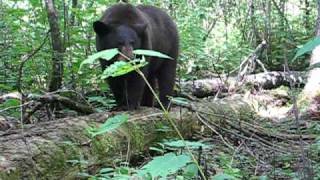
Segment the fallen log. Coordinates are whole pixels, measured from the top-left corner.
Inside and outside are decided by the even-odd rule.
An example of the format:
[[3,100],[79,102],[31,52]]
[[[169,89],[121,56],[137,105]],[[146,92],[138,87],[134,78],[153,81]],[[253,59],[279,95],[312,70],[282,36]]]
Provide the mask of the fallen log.
[[267,89],[271,89],[276,88],[282,85],[289,86],[291,81],[295,85],[299,86],[303,86],[306,81],[306,76],[305,72],[292,71],[290,72],[270,72],[254,74],[245,76],[241,84],[237,84],[237,78],[233,77],[229,77],[221,76],[217,78],[203,79],[198,79],[200,80],[182,82],[180,86],[183,93],[184,92],[191,92],[195,96],[200,98],[209,96],[213,96],[220,92],[225,93],[232,89],[241,89],[247,85],[252,85],[257,88]]
[[[23,128],[11,129],[6,131],[0,132],[0,179],[29,179],[33,177],[44,179],[73,179],[80,170],[71,165],[67,160],[79,160],[81,152],[86,157],[88,162],[102,163],[110,165],[115,158],[121,154],[128,154],[128,160],[132,154],[136,154],[145,150],[154,141],[165,137],[176,136],[174,132],[161,132],[157,130],[159,122],[163,123],[163,115],[159,110],[150,108],[144,108],[138,111],[130,112],[130,118],[128,123],[116,131],[100,136],[93,140],[90,139],[86,130],[90,125],[97,125],[102,123],[109,117],[116,115],[113,113],[98,113],[87,116],[83,116],[74,118],[66,118],[58,120],[29,125],[25,125]],[[190,112],[183,111],[189,115],[183,115],[183,125],[179,128],[181,133],[185,136],[190,136],[192,132],[190,123]],[[179,123],[178,115],[173,113],[173,118]]]
[[[132,156],[148,150],[154,143],[170,137],[177,137],[176,132],[172,130],[166,131],[159,131],[158,127],[163,127],[164,124],[170,128],[170,123],[163,118],[163,114],[159,110],[151,108],[141,108],[140,110],[129,112],[130,118],[128,123],[122,126],[118,130],[98,136],[94,139],[90,139],[86,130],[90,125],[98,125],[104,122],[107,118],[123,112],[98,113],[87,116],[83,116],[74,118],[66,118],[58,120],[23,126],[23,128],[18,128],[0,132],[0,179],[74,179],[79,172],[84,170],[82,168],[72,166],[70,161],[75,160],[87,161],[87,166],[113,166],[115,158],[123,161],[129,161]],[[298,148],[294,144],[285,142],[298,139],[296,138],[313,139],[317,136],[311,135],[287,135],[283,133],[278,133],[273,129],[272,133],[257,120],[256,114],[251,110],[251,106],[241,100],[241,98],[236,99],[222,100],[211,102],[202,102],[189,104],[182,108],[177,107],[172,109],[170,116],[177,126],[183,137],[187,139],[197,133],[208,133],[218,135],[228,148],[234,148],[230,140],[237,142],[241,139],[245,139],[260,144],[265,148],[269,148],[273,151],[290,152]],[[204,131],[200,131],[201,127],[207,127]],[[276,144],[277,141],[281,142],[281,146]]]

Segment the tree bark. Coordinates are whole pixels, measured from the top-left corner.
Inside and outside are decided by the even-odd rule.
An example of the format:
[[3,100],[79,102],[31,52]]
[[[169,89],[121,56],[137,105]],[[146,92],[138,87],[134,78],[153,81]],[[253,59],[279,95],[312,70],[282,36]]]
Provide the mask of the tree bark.
[[[90,139],[86,131],[89,125],[98,125],[116,113],[101,113],[75,118],[68,118],[31,125],[25,125],[23,129],[13,129],[6,131],[0,131],[0,179],[74,179],[80,170],[67,161],[86,157],[87,162],[94,163],[102,163],[110,165],[117,158],[121,159],[120,154],[126,154],[130,160],[131,155],[136,154],[145,150],[154,142],[162,138],[177,137],[174,131],[166,132],[159,132],[157,129],[162,119],[163,121],[163,115],[159,110],[150,108],[142,108],[138,111],[130,112],[130,118],[128,123],[123,125],[117,130],[101,135],[96,138]],[[171,114],[174,121],[178,122],[180,131],[185,137],[191,137],[194,126],[190,125],[192,120],[191,115],[188,111],[182,109],[183,123],[180,119],[178,114]],[[166,126],[171,125],[165,122]],[[173,112],[179,112],[178,110]]]
[[[146,151],[151,145],[164,139],[172,138],[177,136],[175,131],[159,131],[159,122],[164,126],[172,127],[168,121],[163,121],[163,113],[156,109],[148,108],[141,108],[140,110],[129,112],[125,112],[131,115],[129,121],[116,130],[90,139],[85,130],[91,125],[99,125],[115,113],[99,113],[81,117],[73,118],[68,118],[31,125],[27,125],[22,129],[13,129],[0,133],[0,179],[75,179],[77,173],[86,171],[85,166],[112,166],[115,159],[121,160],[121,154],[128,154],[122,160],[129,159],[134,155]],[[234,98],[227,100],[210,102],[206,101],[195,103],[191,103],[184,108],[177,107],[172,109],[169,115],[178,128],[181,133],[186,139],[192,137],[196,133],[209,133],[220,137],[225,144],[230,148],[235,149],[230,142],[233,138],[235,143],[245,139],[247,144],[251,140],[258,147],[272,148],[272,152],[277,151],[294,152],[297,148],[295,143],[298,138],[309,139],[313,139],[317,136],[310,134],[297,135],[281,129],[281,132],[272,131],[272,133],[255,119],[250,105],[241,100],[243,98]],[[89,163],[81,165],[77,168],[67,161],[84,161]],[[275,146],[275,142],[281,142]],[[286,127],[290,128],[286,123]]]
[[[320,91],[320,77],[319,79],[320,73],[320,68],[315,66],[315,67],[311,69],[308,75],[308,80],[303,92],[305,96],[306,97],[310,100],[311,100],[317,96],[319,96]],[[312,67],[316,64],[320,63],[320,46],[317,46],[312,52],[311,58],[310,61],[310,67]],[[316,36],[319,37],[320,35],[320,0],[317,1],[318,5],[318,13],[316,25]]]
[[[70,26],[74,27],[72,26],[74,26],[76,21],[75,20],[75,14],[72,10],[71,12],[70,19]],[[78,6],[78,0],[72,0],[72,9],[76,9]]]
[[256,25],[255,10],[254,0],[249,0],[249,6],[248,4],[249,8],[249,15],[251,23],[251,26],[252,30],[251,28],[253,38],[252,41],[253,47],[256,47],[258,43],[259,37],[258,39],[259,35],[257,31]]
[[62,84],[63,76],[63,57],[64,49],[58,21],[58,14],[54,6],[54,4],[53,0],[45,0],[45,1],[47,12],[48,19],[51,32],[52,50],[53,48],[52,61],[52,66],[48,89],[50,93],[51,92],[55,91],[61,88]]
[[261,73],[249,75],[245,76],[243,81],[238,87],[234,87],[235,84],[239,83],[235,77],[228,77],[230,78],[223,77],[206,79],[202,79],[193,81],[182,82],[181,85],[182,92],[186,92],[191,93],[195,96],[200,98],[215,95],[219,92],[228,92],[230,88],[244,89],[241,87],[251,85],[255,88],[267,89],[271,89],[279,87],[282,85],[289,86],[291,82],[299,86],[303,86],[306,80],[306,76],[304,72],[298,72],[294,71],[288,72],[279,72],[275,71],[273,72]]
[[310,4],[309,0],[304,0],[304,21],[305,29],[308,31],[310,28],[309,17],[310,19],[310,11],[311,7],[310,9]]

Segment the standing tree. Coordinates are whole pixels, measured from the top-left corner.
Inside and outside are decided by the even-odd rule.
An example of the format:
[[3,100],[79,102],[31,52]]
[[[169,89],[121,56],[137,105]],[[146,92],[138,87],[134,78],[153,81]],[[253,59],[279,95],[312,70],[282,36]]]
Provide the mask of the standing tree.
[[[319,66],[315,66],[315,65],[320,63],[320,45],[319,45],[312,51],[312,55],[310,61],[310,67],[313,67],[313,69],[311,69],[308,76],[308,80],[303,92],[305,96],[306,97],[310,100],[314,99],[317,96],[319,96],[320,90],[320,77],[319,79],[320,74],[320,70]],[[319,37],[320,37],[320,0],[317,0],[318,7],[317,12],[318,10],[318,15],[316,25],[316,36]]]
[[61,88],[63,76],[63,57],[64,49],[61,36],[58,20],[58,14],[54,6],[54,4],[53,0],[45,0],[49,24],[51,32],[51,39],[53,52],[52,57],[52,68],[49,83],[49,92],[55,91]]

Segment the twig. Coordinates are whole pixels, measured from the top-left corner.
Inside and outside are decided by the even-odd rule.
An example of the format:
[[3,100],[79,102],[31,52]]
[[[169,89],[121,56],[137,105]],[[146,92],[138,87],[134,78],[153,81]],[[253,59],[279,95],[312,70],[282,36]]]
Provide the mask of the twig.
[[19,72],[17,82],[17,86],[18,92],[22,94],[23,95],[22,91],[21,82],[22,75],[23,69],[24,64],[30,59],[39,51],[40,51],[46,42],[46,41],[49,36],[50,30],[48,30],[45,37],[43,41],[38,48],[37,48],[30,53],[27,54],[22,57],[22,59],[21,63],[19,67],[19,71],[17,72]]
[[26,102],[28,103],[21,104],[17,106],[13,106],[6,108],[0,110],[0,113],[13,109],[15,109],[23,107],[28,105],[32,103],[33,102]]
[[217,17],[214,18],[212,22],[208,31],[202,39],[204,41],[206,41],[209,36],[211,33],[213,29],[218,21],[218,20],[221,16],[222,15],[218,13]]
[[[247,59],[242,62],[241,63],[239,67],[238,80],[238,81],[242,81],[243,77],[247,74],[247,70],[249,66],[250,65],[254,66],[252,65],[254,64],[256,60],[258,55],[257,54],[265,49],[265,48],[267,44],[267,43],[264,39],[256,48],[252,54],[250,54],[247,58]],[[243,68],[241,67],[245,66],[245,68]]]
[[198,112],[196,112],[196,116],[197,116],[199,121],[205,125],[211,130],[219,136],[219,137],[226,146],[231,149],[234,150],[234,148],[231,144],[230,146],[230,143],[225,140],[222,135],[218,132],[209,124],[205,121],[204,120],[201,115],[200,116]]

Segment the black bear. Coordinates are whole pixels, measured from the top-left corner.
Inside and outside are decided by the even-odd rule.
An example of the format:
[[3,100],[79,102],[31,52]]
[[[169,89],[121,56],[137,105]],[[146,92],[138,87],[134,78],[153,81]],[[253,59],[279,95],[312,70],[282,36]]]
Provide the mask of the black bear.
[[[158,82],[159,95],[161,103],[166,107],[169,103],[168,96],[172,95],[175,81],[177,61],[179,46],[179,39],[176,25],[166,13],[160,9],[155,7],[142,5],[136,6],[129,4],[124,4],[120,3],[112,6],[105,11],[101,19],[93,23],[93,27],[96,34],[96,45],[97,51],[114,48],[118,48],[121,53],[132,59],[134,49],[144,49],[157,51],[167,55],[173,58],[173,60],[151,57],[147,57],[148,65],[140,69],[147,78],[153,89]],[[145,106],[153,106],[154,102],[153,95],[142,78],[136,72],[132,72],[125,75],[107,79],[109,85],[118,105],[130,110],[138,108],[140,105]],[[103,69],[112,63],[117,60],[124,59],[120,54],[110,61],[100,60],[101,65]]]

